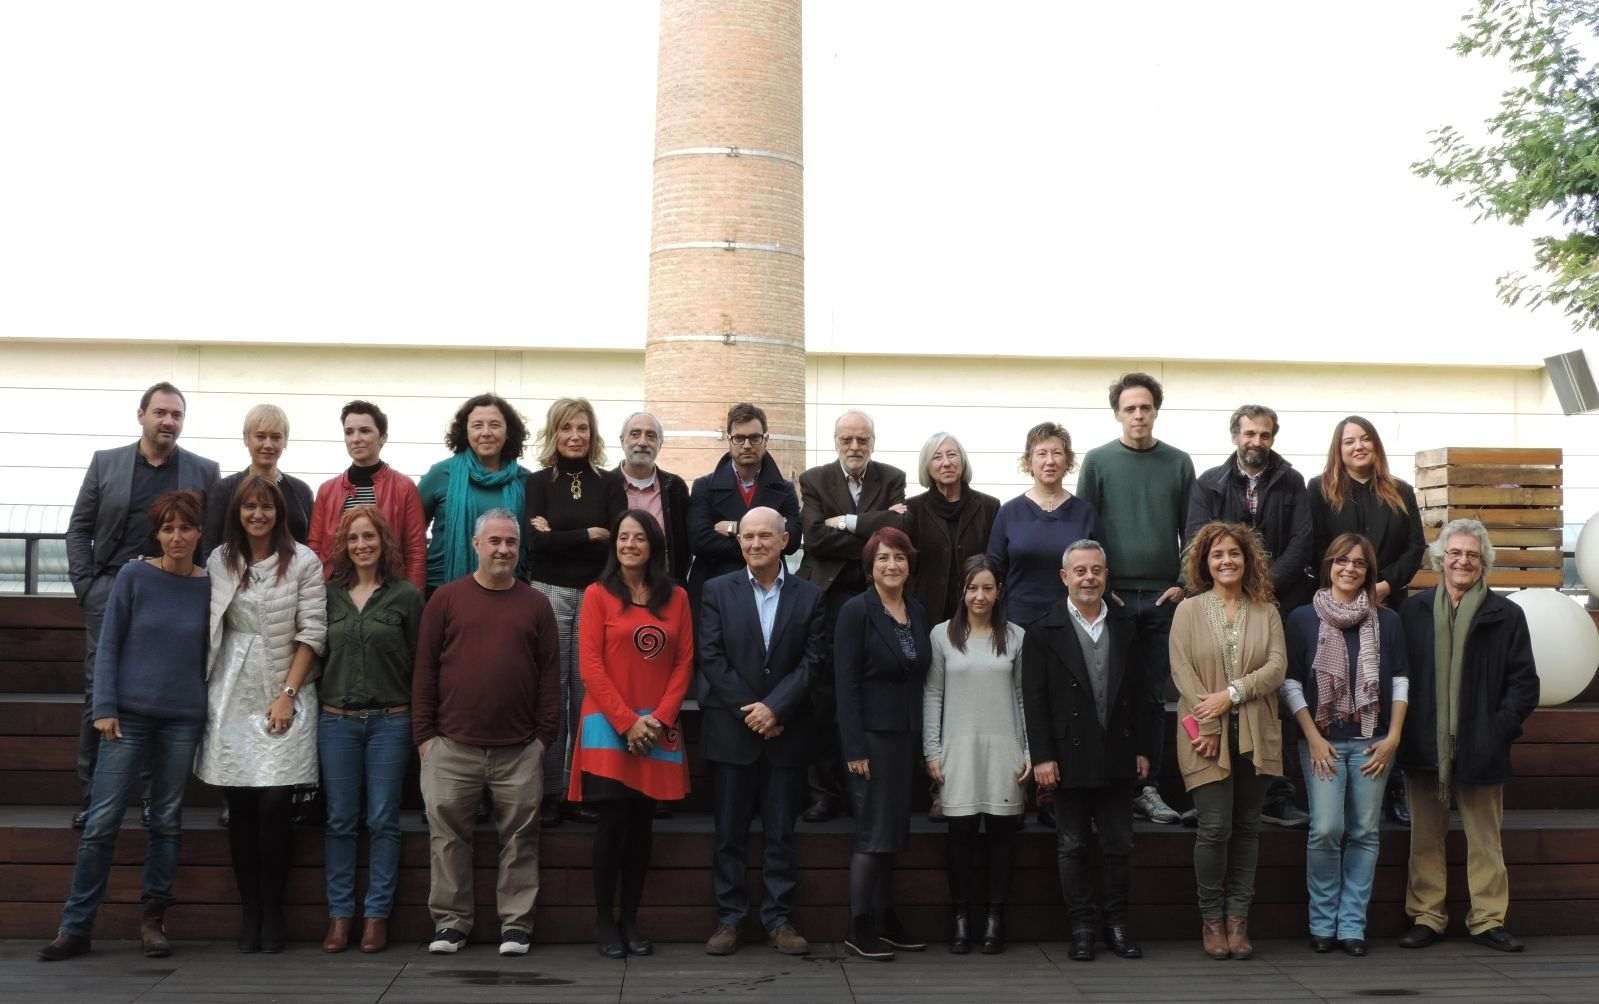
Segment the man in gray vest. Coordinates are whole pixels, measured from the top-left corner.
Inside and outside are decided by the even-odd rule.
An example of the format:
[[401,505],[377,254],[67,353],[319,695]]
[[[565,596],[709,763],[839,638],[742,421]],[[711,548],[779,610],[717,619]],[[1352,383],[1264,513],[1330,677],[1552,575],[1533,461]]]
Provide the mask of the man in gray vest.
[[[1143,953],[1126,926],[1132,842],[1133,793],[1149,776],[1154,723],[1147,710],[1146,678],[1131,658],[1136,632],[1134,620],[1116,596],[1104,597],[1109,572],[1104,550],[1097,541],[1086,539],[1073,542],[1063,555],[1062,577],[1069,594],[1027,629],[1023,647],[1024,712],[1035,779],[1041,788],[1056,788],[1057,864],[1071,929],[1070,959],[1090,962],[1094,957],[1096,935],[1102,933],[1106,947],[1121,958],[1139,958]],[[1089,852],[1096,831],[1102,862],[1097,904],[1089,869]]]
[[[92,723],[90,688],[105,605],[118,569],[131,558],[160,555],[147,514],[152,502],[164,492],[182,490],[207,491],[219,478],[218,463],[177,447],[186,415],[186,399],[174,385],[161,381],[143,392],[137,414],[143,433],[135,443],[94,453],[76,500],[65,537],[70,582],[83,610],[86,631],[85,692],[77,765],[83,803],[72,824],[81,830],[101,738]],[[202,547],[217,543],[202,541]]]

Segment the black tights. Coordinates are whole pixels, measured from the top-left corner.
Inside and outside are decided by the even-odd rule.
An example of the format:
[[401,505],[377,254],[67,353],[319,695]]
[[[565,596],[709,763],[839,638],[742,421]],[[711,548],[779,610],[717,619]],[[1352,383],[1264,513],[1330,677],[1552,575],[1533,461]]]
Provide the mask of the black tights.
[[[657,801],[641,796],[598,800],[590,803],[599,816],[593,847],[593,875],[597,924],[606,928],[617,923],[630,927],[635,924],[651,852],[653,818]],[[612,912],[620,883],[620,917]]]
[[853,851],[850,863],[850,903],[852,916],[880,917],[893,907],[891,883],[896,854],[892,852],[877,852]]
[[267,918],[269,928],[281,925],[291,846],[291,807],[292,786],[267,787],[224,787],[223,792],[229,812],[229,844],[241,905],[246,913]]
[[988,902],[991,909],[1003,906],[1007,899],[1012,869],[1014,838],[1025,816],[1002,816],[980,813],[972,815],[948,817],[949,833],[946,847],[948,879],[952,900],[956,908],[969,908],[974,903],[977,848],[979,828],[986,829],[988,860]]

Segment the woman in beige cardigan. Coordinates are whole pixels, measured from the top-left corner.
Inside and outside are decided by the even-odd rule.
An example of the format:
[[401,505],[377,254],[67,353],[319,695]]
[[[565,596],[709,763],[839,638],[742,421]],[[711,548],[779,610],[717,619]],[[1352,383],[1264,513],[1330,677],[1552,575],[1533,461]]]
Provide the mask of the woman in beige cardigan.
[[1282,775],[1282,745],[1277,693],[1286,673],[1286,652],[1282,622],[1274,604],[1266,556],[1254,533],[1245,525],[1213,522],[1202,527],[1191,542],[1185,561],[1185,581],[1190,594],[1176,610],[1170,634],[1171,671],[1179,694],[1177,751],[1180,770],[1199,816],[1194,861],[1205,952],[1215,959],[1249,958],[1253,951],[1247,934],[1247,914],[1253,896],[1261,809],[1268,776]]

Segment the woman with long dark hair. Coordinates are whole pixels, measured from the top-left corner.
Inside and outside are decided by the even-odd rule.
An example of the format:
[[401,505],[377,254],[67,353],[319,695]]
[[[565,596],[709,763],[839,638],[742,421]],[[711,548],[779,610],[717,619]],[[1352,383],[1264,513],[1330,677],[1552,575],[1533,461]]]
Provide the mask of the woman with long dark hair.
[[400,854],[399,812],[402,786],[411,755],[410,695],[423,598],[420,590],[407,579],[401,544],[376,505],[357,505],[345,511],[334,532],[328,586],[328,648],[318,683],[321,706],[318,741],[327,812],[324,846],[326,892],[330,922],[322,946],[327,953],[343,952],[350,941],[355,906],[358,819],[364,800],[369,841],[369,874],[360,945],[362,952],[381,952],[387,945],[387,926],[397,882]]
[[594,807],[599,824],[592,843],[597,949],[608,958],[653,954],[653,945],[638,929],[637,915],[651,852],[653,818],[658,802],[682,799],[688,791],[688,771],[677,719],[693,673],[694,645],[687,594],[666,571],[666,543],[659,525],[646,510],[628,509],[611,525],[609,555],[598,579],[584,591],[577,654],[585,691],[580,715],[574,727],[574,751],[566,798]]
[[975,857],[979,830],[986,830],[988,854],[988,910],[980,948],[986,955],[1004,951],[1004,911],[1010,883],[1014,839],[1025,811],[1025,792],[1021,784],[1031,772],[1022,709],[1022,629],[1006,620],[1003,589],[994,560],[980,553],[968,559],[961,570],[962,600],[951,618],[931,629],[931,663],[923,692],[923,747],[928,773],[942,784],[943,810],[948,822],[947,867],[953,906],[950,951],[960,955],[972,948],[970,917],[975,895]]
[[[424,521],[432,525],[427,547],[426,585],[429,591],[472,572],[477,566],[472,542],[476,518],[491,509],[502,508],[520,514],[525,510],[526,472],[517,461],[524,454],[529,433],[524,419],[509,402],[495,394],[481,394],[465,401],[456,412],[444,441],[452,456],[433,465],[418,483]],[[525,560],[519,563],[519,576],[525,569]]]
[[1267,559],[1256,535],[1246,525],[1214,522],[1203,525],[1190,543],[1184,566],[1184,585],[1190,596],[1175,611],[1170,640],[1171,673],[1178,692],[1178,760],[1185,787],[1192,795],[1199,818],[1193,857],[1205,952],[1215,959],[1247,959],[1253,954],[1246,924],[1254,893],[1261,809],[1268,777],[1282,775],[1282,742],[1277,696],[1287,668],[1283,628],[1273,597]]
[[199,780],[223,788],[229,811],[229,843],[242,911],[238,942],[240,952],[282,952],[286,939],[283,903],[290,853],[292,788],[318,782],[317,732],[316,689],[310,678],[316,658],[324,651],[327,630],[326,591],[321,563],[308,547],[293,540],[284,517],[284,497],[277,484],[253,474],[239,483],[228,509],[222,545],[212,552],[206,566],[211,580],[207,728],[194,768]]

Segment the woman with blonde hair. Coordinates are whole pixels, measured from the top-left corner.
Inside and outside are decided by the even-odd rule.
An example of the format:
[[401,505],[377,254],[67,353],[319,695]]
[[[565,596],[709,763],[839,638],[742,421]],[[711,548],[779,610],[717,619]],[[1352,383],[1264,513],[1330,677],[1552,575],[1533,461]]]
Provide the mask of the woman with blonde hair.
[[577,663],[580,613],[586,588],[598,579],[611,553],[611,528],[627,509],[626,486],[619,471],[605,470],[606,454],[592,405],[585,398],[562,398],[552,403],[536,442],[541,469],[528,477],[526,506],[528,559],[530,583],[551,601],[558,627],[562,714],[555,744],[543,759],[544,801],[540,823],[546,827],[558,825],[563,817],[593,821],[593,811],[576,803],[560,804],[572,763],[573,726],[579,719],[585,687]]
[[1274,602],[1267,555],[1252,531],[1243,524],[1211,522],[1198,529],[1185,558],[1184,579],[1189,597],[1176,608],[1170,636],[1171,671],[1178,693],[1178,761],[1185,787],[1191,794],[1199,817],[1194,859],[1204,950],[1214,959],[1247,959],[1253,954],[1246,923],[1254,892],[1261,810],[1268,777],[1282,775],[1282,741],[1277,694],[1285,676],[1287,660],[1282,622]]
[[284,496],[286,508],[280,515],[291,538],[298,543],[307,544],[313,507],[313,492],[306,482],[281,472],[278,463],[289,442],[289,422],[285,412],[274,404],[258,404],[247,411],[242,424],[243,441],[250,457],[250,465],[237,473],[216,482],[206,493],[201,557],[222,544],[229,515],[229,506],[238,487],[247,476],[256,475],[276,485]]

